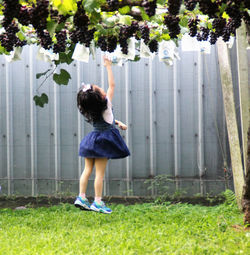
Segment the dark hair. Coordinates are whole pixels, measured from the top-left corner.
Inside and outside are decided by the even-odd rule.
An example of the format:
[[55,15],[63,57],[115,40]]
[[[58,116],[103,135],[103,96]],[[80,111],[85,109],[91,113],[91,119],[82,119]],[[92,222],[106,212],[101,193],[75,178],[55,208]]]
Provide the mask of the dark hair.
[[101,93],[98,89],[94,90],[92,84],[90,89],[84,92],[81,88],[77,95],[77,106],[81,114],[86,118],[87,122],[91,122],[92,123],[101,119],[103,111],[107,109],[107,99],[102,97],[104,96]]

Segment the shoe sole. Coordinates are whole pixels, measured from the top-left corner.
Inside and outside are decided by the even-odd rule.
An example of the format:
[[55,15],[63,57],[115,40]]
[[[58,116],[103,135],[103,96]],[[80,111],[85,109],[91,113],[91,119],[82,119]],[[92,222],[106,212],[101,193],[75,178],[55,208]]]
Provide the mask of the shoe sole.
[[74,204],[75,207],[81,209],[79,210],[83,210],[90,211],[91,209],[86,205]]
[[103,213],[106,214],[111,214],[112,212],[113,211],[109,212],[105,211],[101,209],[98,209],[94,207],[90,207],[90,210],[97,212]]

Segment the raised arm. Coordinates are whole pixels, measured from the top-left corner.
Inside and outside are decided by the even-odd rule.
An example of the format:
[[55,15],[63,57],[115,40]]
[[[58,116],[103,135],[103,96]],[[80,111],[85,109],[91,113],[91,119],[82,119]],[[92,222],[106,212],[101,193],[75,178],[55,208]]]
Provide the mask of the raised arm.
[[109,86],[107,92],[107,97],[108,97],[110,101],[112,101],[114,93],[115,85],[114,77],[113,74],[111,66],[111,62],[108,58],[104,57],[104,67],[105,65],[107,70],[108,76],[108,84]]

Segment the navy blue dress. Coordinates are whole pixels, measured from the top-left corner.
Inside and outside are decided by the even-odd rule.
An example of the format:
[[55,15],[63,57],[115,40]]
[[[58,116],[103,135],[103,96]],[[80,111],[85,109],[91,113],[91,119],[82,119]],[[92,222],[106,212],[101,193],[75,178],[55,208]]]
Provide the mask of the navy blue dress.
[[80,144],[79,155],[80,156],[88,158],[103,158],[114,159],[123,158],[129,156],[130,154],[129,150],[120,134],[119,130],[115,126],[114,120],[112,125],[108,123],[102,118],[100,121],[93,123],[94,130],[86,135],[83,139]]

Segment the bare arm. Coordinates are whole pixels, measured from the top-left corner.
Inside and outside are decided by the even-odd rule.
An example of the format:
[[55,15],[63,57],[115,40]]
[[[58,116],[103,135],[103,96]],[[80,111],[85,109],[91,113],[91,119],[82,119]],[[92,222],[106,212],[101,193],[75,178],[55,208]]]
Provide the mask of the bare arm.
[[104,57],[104,67],[105,65],[107,70],[108,76],[108,84],[109,86],[107,92],[107,97],[108,97],[110,101],[112,101],[114,93],[115,85],[114,77],[113,74],[111,66],[111,62],[108,58]]
[[118,127],[122,130],[126,130],[127,128],[126,124],[122,123],[121,121],[115,120],[115,124],[119,126]]

